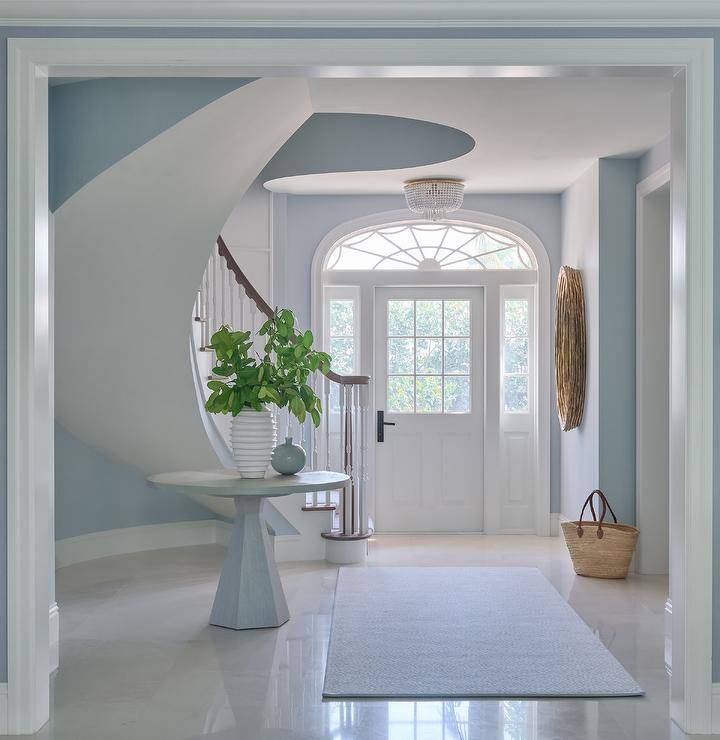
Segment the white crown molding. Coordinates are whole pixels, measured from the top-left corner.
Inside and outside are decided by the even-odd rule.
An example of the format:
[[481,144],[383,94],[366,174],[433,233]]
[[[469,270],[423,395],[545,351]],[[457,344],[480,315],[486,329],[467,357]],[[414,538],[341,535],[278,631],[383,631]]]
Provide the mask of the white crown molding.
[[206,0],[201,3],[184,0],[0,0],[0,25],[14,26],[205,27],[348,28],[550,27],[683,27],[720,25],[720,4],[715,0],[548,0],[449,0],[439,3],[422,0],[312,0],[300,3],[295,0]]

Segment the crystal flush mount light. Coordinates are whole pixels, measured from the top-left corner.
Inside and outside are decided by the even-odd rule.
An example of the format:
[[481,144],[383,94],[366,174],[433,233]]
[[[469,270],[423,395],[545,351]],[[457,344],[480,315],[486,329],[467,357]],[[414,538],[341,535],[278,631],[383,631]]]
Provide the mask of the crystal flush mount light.
[[405,197],[409,209],[432,221],[437,221],[446,218],[447,214],[461,208],[463,202],[464,184],[462,180],[450,179],[419,179],[406,182],[404,186]]

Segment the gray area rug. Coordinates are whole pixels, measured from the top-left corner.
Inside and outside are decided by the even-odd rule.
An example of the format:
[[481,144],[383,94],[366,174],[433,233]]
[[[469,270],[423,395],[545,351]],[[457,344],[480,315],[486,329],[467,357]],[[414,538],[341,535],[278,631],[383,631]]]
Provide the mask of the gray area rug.
[[367,567],[339,569],[323,693],[328,698],[398,697],[403,698],[482,697],[601,697],[641,695],[645,693],[547,580],[536,568],[456,567]]

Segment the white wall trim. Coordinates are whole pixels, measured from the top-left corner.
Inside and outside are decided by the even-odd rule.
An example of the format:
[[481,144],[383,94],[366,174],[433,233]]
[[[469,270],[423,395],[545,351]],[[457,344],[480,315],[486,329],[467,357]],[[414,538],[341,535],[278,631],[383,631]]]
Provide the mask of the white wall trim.
[[[234,526],[228,522],[216,519],[194,521],[145,525],[96,532],[60,540],[55,543],[56,567],[61,568],[105,557],[172,548],[216,544],[227,547]],[[299,534],[273,535],[277,561],[298,560],[290,553],[283,558],[284,551],[291,545],[303,542]],[[58,642],[58,604],[50,606],[50,647]],[[51,673],[57,665],[51,666]]]
[[562,532],[561,528],[561,524],[567,522],[572,521],[562,513],[550,513],[550,536],[555,537],[561,536]]
[[8,505],[8,730],[28,735],[41,727],[49,718],[49,498],[52,494],[46,451],[52,437],[51,373],[48,365],[50,312],[48,277],[47,192],[47,75],[70,76],[188,74],[195,70],[242,76],[487,76],[503,66],[512,66],[519,77],[531,68],[568,67],[676,66],[684,69],[687,80],[687,260],[675,268],[688,278],[676,300],[687,305],[682,314],[687,345],[672,348],[687,368],[682,391],[687,420],[677,445],[684,448],[684,481],[675,494],[683,516],[678,522],[679,571],[673,581],[674,636],[671,717],[687,732],[708,732],[711,727],[712,546],[713,364],[713,40],[705,38],[627,38],[557,39],[196,39],[14,38],[8,40],[8,398],[7,471]]
[[[645,297],[648,293],[645,285],[647,276],[646,257],[650,254],[647,250],[656,244],[646,244],[646,198],[670,182],[671,176],[671,164],[667,163],[649,175],[636,185],[636,293],[635,297],[636,313],[636,385],[636,491],[635,500],[636,526],[642,531],[645,526],[648,531],[639,541],[633,560],[634,570],[639,564],[639,570],[645,573],[659,573],[663,572],[659,564],[653,561],[649,566],[648,561],[655,560],[645,546],[648,541],[647,534],[657,531],[659,525],[655,520],[648,517],[644,520],[645,509],[646,473],[647,465],[643,450],[644,436],[646,432],[652,436],[657,430],[649,427],[645,417],[645,410],[648,403],[654,405],[652,397],[645,384],[647,377],[645,373],[647,362],[645,345],[638,340],[651,328],[646,322]],[[671,259],[671,235],[668,234],[668,259]],[[670,296],[670,277],[668,273],[667,291]],[[670,438],[669,417],[666,433]],[[668,340],[671,327],[667,326]],[[670,359],[668,355],[668,374]]]
[[51,673],[59,668],[59,632],[60,628],[59,615],[59,607],[56,601],[49,607],[49,670]]
[[713,683],[712,688],[712,733],[716,734],[720,734],[720,683]]
[[55,545],[56,557],[56,567],[60,568],[103,557],[177,547],[213,544],[220,542],[219,525],[230,526],[218,520],[203,520],[145,525],[95,532],[56,541]]
[[302,12],[294,2],[269,2],[261,0],[211,0],[191,5],[181,0],[153,0],[141,2],[126,0],[89,0],[79,3],[68,0],[5,0],[1,25],[53,26],[196,27],[220,26],[243,27],[360,27],[513,27],[607,27],[628,26],[659,27],[708,26],[720,24],[720,17],[715,0],[655,0],[651,4],[640,0],[626,0],[622,3],[609,3],[605,0],[586,0],[570,3],[560,0],[485,0],[481,3],[470,0],[444,0],[441,9],[410,0],[347,0],[330,4],[317,0],[308,0],[302,3]]
[[8,735],[8,683],[0,683],[0,735]]

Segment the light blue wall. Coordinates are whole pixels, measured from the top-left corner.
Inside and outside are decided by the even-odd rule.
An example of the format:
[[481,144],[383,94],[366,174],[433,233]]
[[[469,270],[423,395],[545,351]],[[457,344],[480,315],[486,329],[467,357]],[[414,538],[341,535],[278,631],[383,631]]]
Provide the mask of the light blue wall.
[[[404,197],[389,195],[362,196],[358,195],[309,196],[286,196],[286,244],[284,256],[276,252],[275,274],[280,277],[281,283],[275,286],[276,298],[295,310],[302,325],[310,325],[310,284],[312,259],[318,245],[328,232],[344,222],[374,213],[406,208]],[[560,266],[560,196],[539,194],[485,195],[465,195],[464,208],[492,214],[520,222],[536,233],[545,246],[550,260],[553,297],[554,302],[555,279]],[[551,417],[551,511],[559,511],[560,495],[560,431],[555,413]]]
[[213,518],[212,512],[187,498],[150,487],[142,473],[122,463],[113,461],[76,438],[57,422],[55,428],[55,536],[57,540],[94,532],[148,524],[207,519]]
[[[645,29],[631,28],[553,28],[399,29],[355,29],[347,31],[335,29],[307,29],[175,28],[150,29],[142,28],[99,28],[25,27],[0,27],[0,38],[4,44],[0,56],[0,138],[6,140],[7,102],[7,54],[5,40],[10,37],[73,37],[216,38],[278,37],[283,38],[347,37],[416,38],[521,38],[554,37],[561,38],[638,37],[683,38],[692,37],[713,38],[717,47],[720,42],[720,30],[704,28]],[[0,484],[0,598],[5,599],[7,568],[6,516],[6,429],[3,425],[0,429],[0,466],[3,472]],[[720,117],[715,122],[714,195],[716,221],[720,223]],[[715,318],[715,395],[720,390],[720,291],[716,289]],[[0,681],[6,681],[7,614],[4,601],[0,605]],[[720,533],[720,453],[714,457],[715,525],[716,534]],[[4,177],[0,182],[0,239],[5,240],[6,224],[7,183]],[[716,628],[720,627],[720,563],[716,562],[714,577],[714,599],[716,606]],[[0,347],[6,355],[6,300],[0,302]],[[720,111],[720,56],[715,51],[715,109]],[[6,285],[6,250],[4,246],[0,251],[0,285]],[[716,229],[715,236],[716,255],[715,274],[720,274],[720,230]],[[720,439],[720,403],[714,406],[714,434]],[[6,388],[6,360],[0,357],[0,388]],[[0,148],[0,171],[7,172],[7,152],[4,146]],[[6,415],[6,392],[0,392],[0,415]],[[716,654],[713,661],[716,680],[720,680],[720,660]]]
[[251,81],[247,79],[227,78],[101,78],[51,86],[49,93],[49,137],[50,207],[53,212],[75,192],[101,172],[179,121],[218,98]]
[[638,161],[633,159],[601,159],[599,163],[599,321],[598,331],[599,393],[599,486],[608,497],[619,520],[631,524],[635,524],[635,356],[635,220],[636,202],[635,195]]

